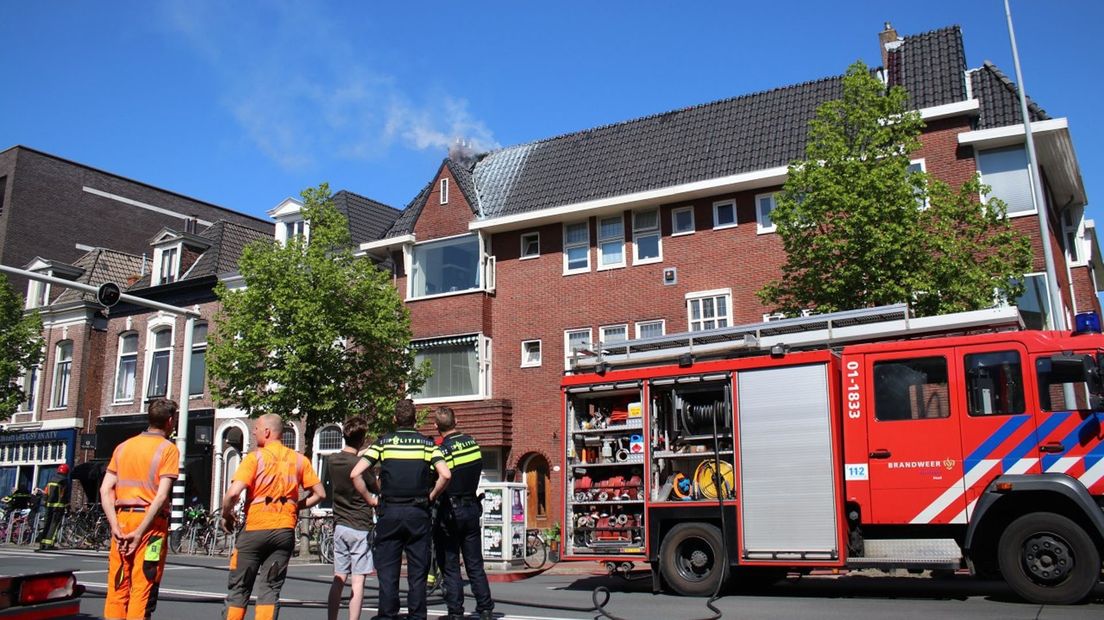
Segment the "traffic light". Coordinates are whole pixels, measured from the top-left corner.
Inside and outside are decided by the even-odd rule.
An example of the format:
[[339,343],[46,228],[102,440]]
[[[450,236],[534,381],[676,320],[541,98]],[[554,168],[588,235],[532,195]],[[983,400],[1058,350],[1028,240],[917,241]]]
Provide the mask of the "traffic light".
[[111,308],[119,302],[121,295],[121,289],[117,284],[110,282],[104,282],[99,288],[96,294],[97,301],[103,306],[107,308]]

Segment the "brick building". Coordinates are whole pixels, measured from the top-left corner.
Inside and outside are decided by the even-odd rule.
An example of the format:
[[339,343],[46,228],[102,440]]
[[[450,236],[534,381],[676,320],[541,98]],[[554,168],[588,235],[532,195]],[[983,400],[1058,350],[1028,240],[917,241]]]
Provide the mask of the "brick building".
[[[415,400],[420,404],[448,403],[457,410],[460,426],[482,442],[492,476],[518,470],[529,485],[531,526],[554,523],[560,497],[550,475],[560,467],[561,400],[558,385],[571,351],[611,341],[764,321],[769,311],[754,294],[778,274],[784,257],[769,217],[790,161],[803,157],[807,125],[818,105],[842,94],[841,75],[509,147],[480,156],[454,151],[381,239],[363,244],[361,250],[393,262],[395,281],[410,310],[418,358],[431,360],[436,373]],[[990,63],[968,70],[961,32],[954,27],[901,38],[889,26],[879,37],[884,65],[877,73],[887,84],[904,86],[927,125],[913,165],[956,186],[978,173],[1008,205],[1015,227],[1031,238],[1037,259],[1019,304],[1028,323],[1041,327],[1047,292],[1041,247],[1045,241],[1054,247],[1062,304],[1068,313],[1098,308],[1097,277],[1104,274],[1092,224],[1083,217],[1086,198],[1066,119],[1052,117],[1034,103],[1030,108],[1054,237],[1042,241],[1030,193],[1017,91],[1005,75]]]

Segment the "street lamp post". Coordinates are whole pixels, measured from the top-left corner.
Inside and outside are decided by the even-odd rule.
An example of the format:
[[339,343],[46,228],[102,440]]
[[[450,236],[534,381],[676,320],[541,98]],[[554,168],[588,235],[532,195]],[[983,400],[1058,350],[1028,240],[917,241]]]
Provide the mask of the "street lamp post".
[[179,403],[178,425],[176,437],[176,443],[179,453],[179,476],[173,486],[171,521],[171,529],[176,530],[183,522],[183,511],[185,500],[186,476],[185,468],[189,410],[189,392],[191,368],[191,353],[195,320],[200,315],[197,311],[122,293],[117,285],[110,283],[98,287],[12,267],[0,264],[0,272],[6,272],[33,280],[85,292],[96,294],[98,301],[109,305],[120,300],[131,304],[155,309],[186,318]]

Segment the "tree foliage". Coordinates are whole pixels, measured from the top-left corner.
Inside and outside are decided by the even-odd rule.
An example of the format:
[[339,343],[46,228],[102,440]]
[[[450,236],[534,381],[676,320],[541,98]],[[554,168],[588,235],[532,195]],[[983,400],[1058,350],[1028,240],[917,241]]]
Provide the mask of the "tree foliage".
[[976,177],[957,189],[922,172],[910,171],[910,155],[919,148],[923,123],[918,112],[909,110],[907,92],[898,86],[888,89],[859,61],[849,68],[843,80],[843,98],[822,104],[810,124],[805,159],[792,163],[772,217],[786,254],[782,278],[765,286],[758,294],[763,301],[790,315],[806,310],[825,312],[906,302],[921,316],[990,307],[996,295],[1013,300],[1023,292],[1022,277],[1032,264],[1029,241],[1012,228],[1003,203],[994,197],[979,203],[979,196],[988,190]]
[[42,361],[44,344],[41,319],[37,313],[24,314],[24,306],[22,298],[17,294],[6,277],[0,276],[0,420],[7,420],[27,398],[20,380],[28,369],[37,367]]
[[222,304],[207,356],[214,396],[222,403],[237,405],[253,417],[274,412],[289,420],[304,418],[308,446],[316,428],[355,415],[365,415],[378,433],[390,426],[395,402],[424,383],[425,370],[414,367],[409,316],[389,276],[368,258],[353,256],[346,218],[334,207],[328,184],[304,190],[302,214],[309,227],[309,241],[297,236],[284,243],[264,240],[245,247],[238,266],[246,288],[231,291],[221,282],[215,290]]

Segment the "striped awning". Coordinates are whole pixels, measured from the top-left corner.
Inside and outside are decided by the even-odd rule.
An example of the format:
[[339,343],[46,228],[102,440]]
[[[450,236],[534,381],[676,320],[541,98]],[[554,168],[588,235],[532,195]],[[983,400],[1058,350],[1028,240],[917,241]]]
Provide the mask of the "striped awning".
[[466,344],[471,344],[476,342],[478,338],[478,334],[469,334],[471,335],[454,336],[432,339],[413,341],[411,343],[411,347],[416,350],[444,346]]

